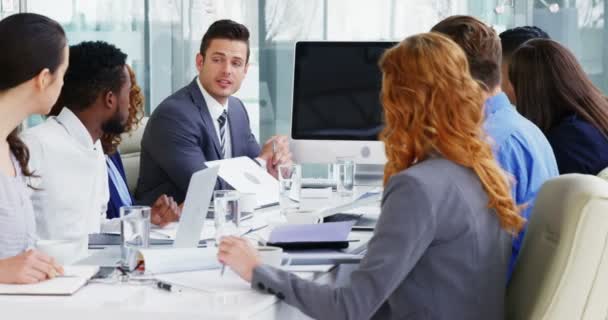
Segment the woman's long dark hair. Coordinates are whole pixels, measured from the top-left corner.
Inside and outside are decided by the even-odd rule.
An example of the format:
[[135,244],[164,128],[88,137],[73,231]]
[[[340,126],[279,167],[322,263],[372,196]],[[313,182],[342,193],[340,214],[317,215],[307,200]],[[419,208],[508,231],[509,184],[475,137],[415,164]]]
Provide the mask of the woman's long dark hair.
[[542,131],[546,133],[562,121],[566,116],[575,115],[593,125],[608,138],[608,102],[605,95],[595,86],[587,76],[573,54],[566,48],[557,42],[546,39],[535,39],[527,42],[517,49],[512,56],[509,68],[509,78],[513,85],[516,97],[516,105],[519,112],[538,126]]
[[[53,74],[65,59],[64,52],[67,42],[64,30],[56,21],[41,15],[30,13],[20,13],[8,17],[0,21],[0,47],[3,51],[0,55],[0,92],[11,89],[33,78],[46,68]],[[11,132],[7,138],[10,150],[16,158],[21,168],[23,175],[28,176],[32,175],[28,168],[29,154],[27,147],[19,137],[17,128]]]

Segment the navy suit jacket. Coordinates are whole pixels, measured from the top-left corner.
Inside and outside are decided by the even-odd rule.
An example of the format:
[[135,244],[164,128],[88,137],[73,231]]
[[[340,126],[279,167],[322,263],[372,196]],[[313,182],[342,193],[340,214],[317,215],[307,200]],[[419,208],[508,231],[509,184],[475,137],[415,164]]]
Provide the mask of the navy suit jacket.
[[[108,173],[108,180],[110,196],[108,203],[106,215],[108,219],[116,218],[120,217],[120,207],[125,205],[122,201],[117,190],[116,186],[110,178]],[[121,158],[120,154],[117,150],[116,152],[108,157],[114,164],[120,173],[120,175],[127,185],[127,182],[123,164]],[[133,204],[133,198],[132,201]]]
[[[221,159],[220,145],[209,110],[195,78],[190,84],[176,92],[164,100],[154,111],[150,117],[145,129],[141,144],[140,173],[135,196],[138,203],[149,205],[162,194],[170,195],[179,203],[183,202],[191,176],[195,172],[205,168],[204,162]],[[249,118],[242,101],[234,97],[229,97],[228,104],[228,120],[231,137],[232,157],[244,156],[255,158],[260,154],[260,147],[250,129]]]

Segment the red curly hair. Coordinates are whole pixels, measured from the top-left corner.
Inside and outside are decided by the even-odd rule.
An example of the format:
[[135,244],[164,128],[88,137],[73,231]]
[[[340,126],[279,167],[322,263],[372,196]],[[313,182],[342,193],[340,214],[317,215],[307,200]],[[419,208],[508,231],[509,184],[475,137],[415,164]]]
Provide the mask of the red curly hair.
[[406,38],[401,43],[386,51],[379,63],[383,76],[381,97],[385,115],[386,126],[380,136],[384,143],[388,162],[385,168],[384,183],[387,183],[390,177],[426,159],[433,154],[439,154],[445,158],[458,164],[471,169],[476,173],[489,197],[489,207],[494,209],[502,228],[515,235],[523,226],[526,220],[519,215],[521,208],[516,205],[512,197],[508,177],[495,161],[489,141],[482,128],[483,119],[484,91],[471,75],[465,54],[457,44],[448,38],[437,33],[425,33]]
[[[141,89],[137,83],[135,74],[132,68],[128,65],[126,65],[129,73],[131,84],[132,84],[129,95],[130,102],[129,109],[129,115],[123,131],[127,133],[137,129],[144,115],[144,97]],[[104,133],[100,139],[105,154],[113,154],[122,140],[121,135]]]

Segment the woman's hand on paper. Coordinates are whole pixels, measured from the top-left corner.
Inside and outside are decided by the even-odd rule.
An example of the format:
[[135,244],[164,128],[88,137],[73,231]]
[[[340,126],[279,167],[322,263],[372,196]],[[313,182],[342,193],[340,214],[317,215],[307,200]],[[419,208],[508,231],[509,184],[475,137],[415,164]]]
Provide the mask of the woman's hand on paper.
[[62,267],[54,261],[54,259],[39,251],[30,249],[16,256],[4,259],[0,259],[0,283],[27,284],[36,283],[47,279],[51,279],[59,275],[63,275],[64,271]]
[[173,198],[163,194],[155,201],[151,209],[151,222],[156,225],[163,227],[172,222],[178,221],[181,214],[181,207],[175,202]]
[[242,238],[230,236],[231,237],[223,237],[220,243],[218,253],[218,258],[221,263],[228,266],[243,279],[249,282],[251,282],[253,271],[257,266],[261,265],[261,261],[255,248],[246,240]]

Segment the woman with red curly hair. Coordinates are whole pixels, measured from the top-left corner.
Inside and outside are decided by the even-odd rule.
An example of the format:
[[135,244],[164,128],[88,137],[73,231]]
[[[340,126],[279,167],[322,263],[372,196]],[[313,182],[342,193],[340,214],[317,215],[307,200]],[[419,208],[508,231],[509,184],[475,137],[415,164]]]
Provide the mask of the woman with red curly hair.
[[505,281],[511,246],[510,235],[517,234],[525,222],[512,198],[507,176],[497,164],[482,128],[484,92],[470,75],[466,57],[460,47],[447,37],[434,33],[425,33],[408,38],[386,52],[379,63],[384,76],[381,97],[387,124],[381,136],[385,144],[388,161],[385,168],[385,188],[382,201],[382,212],[364,258],[345,286],[335,288],[303,280],[292,274],[263,264],[256,252],[246,240],[234,237],[223,238],[219,248],[218,259],[230,267],[256,289],[273,294],[316,319],[504,319]]
[[[108,175],[110,194],[110,198],[108,202],[107,217],[109,219],[120,217],[120,207],[133,204],[133,199],[128,190],[126,177],[120,154],[117,149],[122,139],[120,134],[104,133],[100,139],[103,147],[104,152],[107,156]],[[127,65],[131,83],[132,85],[129,94],[129,114],[123,131],[128,134],[134,130],[139,126],[143,116],[144,97],[138,84],[137,83],[135,74],[131,67]],[[171,222],[178,221],[181,211],[174,199],[163,194],[156,200],[152,206],[151,222],[162,227]]]

